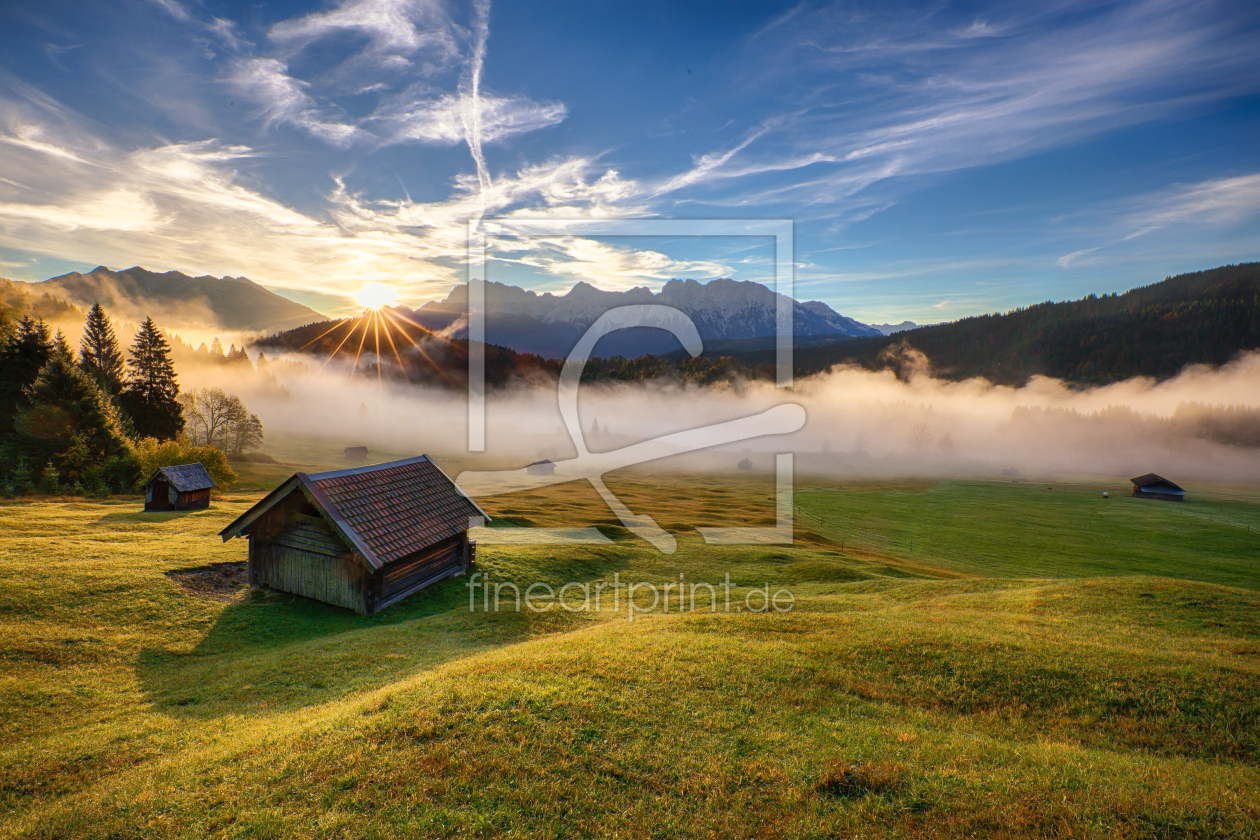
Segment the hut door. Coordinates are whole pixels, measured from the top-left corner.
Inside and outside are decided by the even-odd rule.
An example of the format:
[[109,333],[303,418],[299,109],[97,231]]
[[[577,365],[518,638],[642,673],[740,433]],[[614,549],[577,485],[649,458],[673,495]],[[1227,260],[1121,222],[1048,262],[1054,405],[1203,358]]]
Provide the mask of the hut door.
[[164,511],[170,509],[169,492],[169,485],[167,481],[158,480],[153,483],[152,488],[152,510]]

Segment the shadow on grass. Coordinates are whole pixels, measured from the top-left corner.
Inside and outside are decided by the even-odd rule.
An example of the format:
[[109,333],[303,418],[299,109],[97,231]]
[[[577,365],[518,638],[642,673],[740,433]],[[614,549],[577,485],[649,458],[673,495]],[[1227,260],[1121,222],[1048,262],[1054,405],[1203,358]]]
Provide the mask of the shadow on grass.
[[177,520],[199,512],[194,510],[149,512],[144,511],[141,502],[137,509],[120,510],[102,515],[97,521],[101,523],[140,522],[159,523]]
[[462,577],[439,584],[372,617],[291,594],[255,591],[224,608],[193,650],[149,649],[141,652],[136,671],[145,697],[159,710],[175,715],[198,717],[267,714],[324,703],[379,686],[444,663],[537,634],[541,630],[524,615],[470,613]]

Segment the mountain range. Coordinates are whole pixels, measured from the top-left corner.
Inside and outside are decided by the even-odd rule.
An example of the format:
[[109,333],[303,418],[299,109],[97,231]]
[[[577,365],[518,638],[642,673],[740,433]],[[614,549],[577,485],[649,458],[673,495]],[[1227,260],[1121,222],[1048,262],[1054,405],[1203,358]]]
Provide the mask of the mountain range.
[[[756,282],[719,279],[707,283],[677,279],[668,281],[658,293],[642,286],[621,292],[601,290],[581,281],[563,295],[543,294],[495,282],[485,283],[486,315],[486,342],[549,358],[564,357],[599,316],[613,308],[633,304],[657,304],[673,307],[689,315],[705,341],[761,338],[774,335],[778,295],[767,287]],[[880,331],[838,313],[820,301],[792,302],[794,329],[797,336],[832,336],[839,338],[881,335]],[[442,301],[430,302],[417,309],[394,307],[395,311],[427,329],[457,338],[467,337],[468,285],[459,285]],[[655,328],[632,328],[605,336],[596,347],[595,355],[635,357],[650,353],[658,356],[681,348],[674,336]]]
[[48,294],[84,308],[99,301],[114,320],[138,324],[150,315],[162,329],[238,332],[260,332],[291,328],[327,318],[320,313],[272,292],[245,277],[190,276],[177,271],[153,272],[138,266],[121,271],[100,266],[87,273],[73,272],[27,286],[34,295]]
[[895,324],[890,323],[870,325],[884,335],[890,335],[894,333],[912,330],[924,325],[917,324],[908,320]]

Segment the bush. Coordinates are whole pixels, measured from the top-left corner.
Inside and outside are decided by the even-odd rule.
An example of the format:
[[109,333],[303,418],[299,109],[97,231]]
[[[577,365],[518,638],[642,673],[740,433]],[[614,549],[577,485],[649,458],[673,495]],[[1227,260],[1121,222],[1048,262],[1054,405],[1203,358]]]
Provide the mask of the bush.
[[226,489],[238,478],[229,465],[223,452],[213,447],[194,445],[182,436],[174,440],[159,441],[151,437],[144,438],[136,443],[136,454],[140,467],[140,472],[135,485],[137,489],[142,488],[158,468],[196,462],[201,462],[220,489]]

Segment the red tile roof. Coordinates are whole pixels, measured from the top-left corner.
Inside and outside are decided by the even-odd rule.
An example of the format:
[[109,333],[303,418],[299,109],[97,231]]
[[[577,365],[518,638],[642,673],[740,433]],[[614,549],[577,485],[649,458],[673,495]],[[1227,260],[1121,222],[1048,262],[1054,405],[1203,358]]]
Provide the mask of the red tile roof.
[[372,551],[383,565],[468,530],[470,517],[485,518],[484,513],[426,455],[415,458],[359,468],[308,475],[309,480],[331,503],[330,514],[339,514],[341,519]]
[[378,568],[468,530],[471,517],[488,521],[488,517],[427,455],[413,458],[358,468],[314,474],[299,473],[244,514],[220,533],[224,540],[237,536],[256,518],[299,486],[305,487],[314,503],[373,568]]

